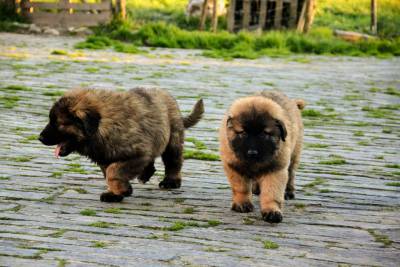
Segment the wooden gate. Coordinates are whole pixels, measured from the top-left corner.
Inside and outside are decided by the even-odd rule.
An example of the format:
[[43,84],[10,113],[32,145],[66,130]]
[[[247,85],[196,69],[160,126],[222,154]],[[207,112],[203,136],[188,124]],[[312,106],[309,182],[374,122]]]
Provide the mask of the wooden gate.
[[230,0],[228,15],[228,30],[231,32],[237,31],[241,29],[252,30],[258,29],[262,30],[271,29],[292,28],[296,28],[303,4],[304,4],[305,0]]
[[94,26],[100,23],[108,23],[112,17],[112,5],[111,0],[101,0],[101,2],[95,3],[70,3],[69,0],[59,0],[59,2],[52,3],[46,2],[34,2],[30,0],[21,0],[20,5],[21,15],[26,18],[32,23],[39,25],[57,27],[65,27]]

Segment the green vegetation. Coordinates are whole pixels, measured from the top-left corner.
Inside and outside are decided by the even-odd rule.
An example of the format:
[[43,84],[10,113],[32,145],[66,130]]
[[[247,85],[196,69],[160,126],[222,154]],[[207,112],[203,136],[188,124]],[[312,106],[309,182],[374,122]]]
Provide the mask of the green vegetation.
[[389,247],[393,242],[389,237],[378,232],[372,229],[367,230],[374,239],[376,243],[377,242],[382,243],[384,247]]
[[23,163],[24,162],[28,162],[35,158],[34,156],[18,156],[20,157],[10,158],[10,160],[14,160],[15,162],[19,162]]
[[88,209],[84,209],[86,210],[82,210],[80,213],[81,215],[88,216],[94,216],[96,215],[96,211],[94,210]]
[[69,165],[68,163],[68,168],[65,169],[65,171],[77,173],[84,174],[88,173],[87,172],[87,171],[83,169],[79,163],[70,163]]
[[32,88],[26,86],[20,85],[11,85],[7,86],[1,89],[4,91],[12,92],[21,91],[32,91]]
[[121,213],[121,208],[108,208],[103,211],[107,213],[117,214]]
[[189,208],[185,208],[183,211],[183,213],[188,214],[193,214],[195,210],[194,209],[193,207],[187,207]]
[[279,245],[278,244],[274,242],[269,240],[265,240],[264,242],[263,240],[263,245],[265,249],[278,249],[279,247]]
[[183,155],[185,159],[194,159],[201,160],[218,161],[219,159],[219,155],[218,155],[197,150],[193,150],[185,149]]
[[392,95],[400,97],[400,90],[392,87],[387,88],[384,92],[386,94]]
[[173,225],[166,227],[164,227],[160,230],[169,231],[179,231],[184,229],[188,227],[197,227],[204,228],[213,227],[217,226],[221,224],[221,222],[216,220],[210,220],[206,223],[201,223],[190,221],[185,222],[183,221],[176,221]]
[[243,218],[243,224],[246,225],[252,225],[256,222],[255,221],[247,217]]
[[356,131],[352,134],[355,136],[359,137],[364,136],[364,132],[362,131]]
[[134,45],[144,45],[154,47],[183,48],[186,49],[201,49],[208,50],[203,53],[204,56],[229,59],[234,58],[242,58],[253,59],[264,56],[288,55],[292,53],[304,53],[360,56],[381,55],[381,54],[394,55],[400,55],[400,39],[390,40],[377,40],[362,41],[355,43],[348,42],[335,38],[331,30],[324,28],[319,28],[306,35],[290,31],[284,32],[273,31],[258,35],[254,33],[244,32],[233,34],[223,31],[216,33],[192,31],[188,31],[177,27],[177,26],[163,22],[152,22],[144,25],[135,31],[127,23],[115,22],[109,26],[97,31],[98,36],[92,36],[86,41],[78,44],[75,48],[83,48],[100,49],[113,46],[113,40],[118,40],[129,42]]
[[399,169],[400,168],[400,164],[385,164],[385,167],[390,168],[394,168]]
[[400,182],[388,182],[384,184],[387,186],[389,186],[400,187]]
[[93,241],[93,245],[91,246],[98,248],[105,248],[107,245],[107,243],[100,241]]
[[109,228],[114,227],[119,225],[117,224],[111,223],[101,221],[95,222],[94,222],[87,225],[89,226],[101,228]]
[[322,189],[318,191],[321,193],[327,193],[332,192],[328,189]]
[[68,263],[67,260],[63,259],[57,259],[58,262],[57,267],[65,267],[67,264]]
[[0,106],[1,104],[4,108],[11,109],[17,106],[17,104],[20,99],[20,97],[19,96],[9,95],[3,95],[5,96],[0,96]]
[[[362,0],[318,0],[317,11],[314,23],[316,27],[329,27],[335,29],[347,30],[360,32],[369,33],[370,15],[370,1]],[[400,35],[400,18],[398,14],[400,13],[400,6],[397,0],[379,0],[378,13],[379,13],[378,26],[378,34],[382,37],[386,37],[388,38],[398,36]]]
[[201,150],[207,149],[207,147],[203,142],[198,140],[195,138],[191,137],[187,137],[185,140],[186,142],[190,142],[194,144],[196,149]]
[[305,145],[309,148],[328,148],[329,146],[328,144],[314,143],[310,143]]
[[53,91],[48,91],[41,93],[45,96],[58,97],[59,97],[63,95],[64,93],[63,91],[55,90],[51,90]]
[[319,161],[319,164],[330,165],[342,165],[347,163],[345,159],[342,156],[338,155],[329,155],[329,159],[321,161]]
[[50,53],[53,55],[68,55],[68,52],[64,50],[54,50]]

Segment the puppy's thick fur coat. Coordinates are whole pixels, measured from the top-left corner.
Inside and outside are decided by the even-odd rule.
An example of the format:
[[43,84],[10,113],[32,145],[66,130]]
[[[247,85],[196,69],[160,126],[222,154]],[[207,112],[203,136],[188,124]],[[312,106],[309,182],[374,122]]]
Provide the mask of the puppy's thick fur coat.
[[154,161],[156,157],[161,156],[165,166],[165,179],[159,183],[160,188],[179,188],[181,184],[181,170],[183,158],[184,129],[193,126],[201,119],[204,109],[202,99],[197,102],[191,114],[186,117],[182,117],[176,101],[169,93],[160,89],[151,89],[138,88],[125,92],[117,92],[104,90],[76,89],[69,91],[54,104],[50,111],[50,121],[38,138],[46,145],[57,145],[55,155],[60,156],[66,156],[72,152],[76,152],[89,158],[100,166],[107,181],[108,191],[101,194],[101,200],[107,202],[121,202],[124,196],[132,195],[132,187],[128,181],[136,177],[145,184],[155,172]]
[[232,210],[240,212],[249,212],[253,210],[253,205],[251,201],[251,192],[260,193],[260,203],[262,216],[265,221],[278,223],[282,221],[282,208],[284,199],[294,199],[294,189],[295,172],[299,163],[303,139],[303,125],[300,110],[304,108],[304,100],[292,100],[282,93],[273,91],[264,91],[259,94],[238,99],[232,104],[223,120],[220,129],[220,152],[225,172],[231,185],[233,196]]

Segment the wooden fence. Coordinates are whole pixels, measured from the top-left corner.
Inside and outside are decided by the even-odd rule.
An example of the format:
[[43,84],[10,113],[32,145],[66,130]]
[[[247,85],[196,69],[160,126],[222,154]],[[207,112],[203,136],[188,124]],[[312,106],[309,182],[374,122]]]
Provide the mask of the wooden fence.
[[252,30],[261,29],[259,30],[289,28],[296,28],[304,5],[307,0],[231,0],[229,5],[228,16],[228,30],[231,32],[237,31],[241,29]]
[[27,18],[29,21],[38,25],[43,25],[55,27],[66,27],[93,26],[102,23],[106,23],[110,21],[112,17],[112,4],[110,0],[102,0],[102,2],[96,3],[70,3],[69,0],[59,0],[59,2],[52,3],[46,2],[32,2],[29,0],[21,0],[20,5],[21,15]]

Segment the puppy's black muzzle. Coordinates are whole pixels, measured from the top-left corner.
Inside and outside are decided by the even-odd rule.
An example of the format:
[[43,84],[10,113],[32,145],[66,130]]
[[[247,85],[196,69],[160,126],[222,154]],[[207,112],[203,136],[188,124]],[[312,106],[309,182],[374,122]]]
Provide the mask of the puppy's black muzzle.
[[61,142],[60,135],[56,129],[52,126],[49,123],[43,130],[40,134],[38,140],[44,144],[45,145],[49,146],[58,144]]

